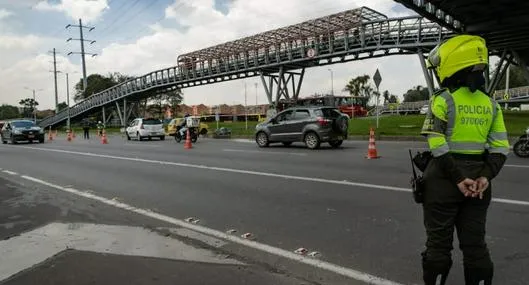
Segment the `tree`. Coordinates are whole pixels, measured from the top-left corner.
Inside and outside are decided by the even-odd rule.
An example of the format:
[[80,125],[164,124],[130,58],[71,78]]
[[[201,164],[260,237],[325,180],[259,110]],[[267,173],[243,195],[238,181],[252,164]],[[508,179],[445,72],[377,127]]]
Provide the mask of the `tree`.
[[404,95],[404,102],[415,102],[419,101],[428,100],[429,98],[429,92],[427,88],[420,85],[408,90]]
[[[509,65],[509,88],[514,88],[529,85],[529,82],[525,79],[522,68],[518,66],[513,65]],[[506,72],[496,87],[496,90],[500,90],[505,89],[506,85],[506,74],[507,76]],[[496,66],[498,65],[497,63]]]
[[117,84],[110,77],[106,77],[99,74],[92,74],[87,77],[87,88],[83,92],[83,85],[82,78],[75,86],[75,90],[76,92],[74,96],[74,101],[78,102],[83,100],[92,95],[98,93],[111,87]]
[[3,103],[0,107],[0,119],[4,120],[5,119],[11,119],[19,117],[20,115],[18,107],[10,105],[4,104]]
[[24,117],[28,117],[26,118],[32,117],[33,113],[35,112],[36,108],[39,104],[39,103],[32,98],[28,98],[20,100],[19,104],[23,107],[23,113]]
[[368,82],[370,78],[369,75],[362,75],[364,76],[359,76],[350,80],[344,88],[343,91],[347,91],[350,95],[355,96],[363,96],[365,93],[367,87],[369,87],[369,86]]
[[160,118],[163,117],[164,107],[169,106],[174,112],[178,105],[182,102],[183,98],[183,94],[181,89],[174,90],[154,95],[149,98],[150,105],[145,105],[144,111],[147,111],[152,114],[157,114]]
[[388,99],[389,103],[397,103],[398,101],[397,97],[394,95],[390,95],[389,100]]
[[58,107],[58,111],[60,111],[67,108],[68,107],[66,102],[62,102],[60,103],[59,103],[57,107]]
[[389,102],[390,94],[388,90],[386,90],[383,92],[384,104],[385,104]]

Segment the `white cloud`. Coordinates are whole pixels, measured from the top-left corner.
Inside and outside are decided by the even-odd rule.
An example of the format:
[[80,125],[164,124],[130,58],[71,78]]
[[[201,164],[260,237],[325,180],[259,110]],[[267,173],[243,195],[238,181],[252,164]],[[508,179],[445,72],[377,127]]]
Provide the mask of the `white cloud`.
[[0,49],[30,49],[34,47],[40,43],[40,38],[34,35],[19,36],[15,35],[1,35],[0,33]]
[[[172,21],[188,29],[176,29],[153,23],[149,35],[139,38],[135,42],[126,44],[116,42],[104,47],[100,50],[89,50],[99,54],[96,58],[87,57],[87,72],[105,74],[112,72],[134,75],[142,75],[151,71],[176,65],[177,55],[261,32],[365,5],[392,17],[408,15],[413,12],[396,13],[392,8],[397,4],[390,0],[297,0],[235,1],[231,4],[229,13],[225,15],[215,10],[213,0],[176,0],[164,10],[166,21]],[[409,56],[392,56],[307,69],[301,92],[304,96],[316,93],[329,92],[331,84],[329,68],[334,71],[334,90],[337,95],[350,78],[363,74],[373,75],[378,66],[382,75],[381,90],[388,90],[394,94],[402,94],[414,85],[426,85],[419,63],[417,55]],[[42,57],[32,57],[6,67],[0,61],[0,95],[17,93],[18,98],[23,91],[2,90],[3,82],[14,82],[20,86],[27,82],[32,82],[38,88],[46,88],[47,92],[53,92],[53,82],[49,62],[42,62]],[[190,104],[204,103],[212,105],[222,103],[244,103],[244,80],[239,80],[185,89],[185,103]],[[74,18],[82,13],[85,20],[88,14],[94,19],[100,16],[108,1],[64,0],[59,4],[40,3],[40,9],[50,9],[62,11]],[[255,103],[255,82],[259,83],[258,91],[259,103],[266,103],[264,90],[258,77],[245,80],[248,84],[248,104]],[[71,64],[69,60],[79,61],[78,55],[62,59],[65,65],[72,70],[82,71],[79,64]],[[54,96],[50,93],[42,98],[41,106],[50,107],[54,104],[53,100]],[[32,75],[27,75],[29,66],[33,67]],[[89,9],[84,5],[88,3],[95,6]],[[139,31],[144,27],[134,27]],[[76,74],[77,80],[81,74]]]
[[10,11],[5,9],[0,9],[0,20],[2,20],[12,15],[14,14]]
[[57,11],[66,13],[70,17],[75,20],[82,18],[86,23],[95,21],[101,16],[104,11],[108,6],[107,0],[63,0],[57,4],[50,3],[47,1],[42,1],[38,3],[35,7],[35,9],[45,11]]

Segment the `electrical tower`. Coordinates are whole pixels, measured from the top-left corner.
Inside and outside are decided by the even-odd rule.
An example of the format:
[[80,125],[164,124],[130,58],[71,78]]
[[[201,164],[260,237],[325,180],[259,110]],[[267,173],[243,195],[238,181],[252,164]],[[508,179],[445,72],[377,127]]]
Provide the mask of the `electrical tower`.
[[80,41],[81,45],[81,51],[79,52],[69,52],[68,55],[77,54],[81,54],[82,61],[83,81],[83,91],[85,91],[87,87],[87,79],[86,70],[85,55],[87,54],[92,56],[93,57],[97,55],[98,54],[90,53],[85,53],[84,44],[85,41],[90,43],[91,44],[95,43],[97,41],[93,40],[90,40],[84,39],[83,33],[83,29],[88,29],[88,33],[89,32],[95,29],[95,27],[84,26],[82,25],[82,21],[83,20],[79,19],[79,25],[72,25],[70,24],[66,26],[66,30],[67,29],[71,27],[79,27],[80,37],[79,39],[72,38],[68,38],[67,41],[68,42],[72,40],[76,40]]
[[54,73],[54,80],[55,98],[55,113],[57,114],[59,110],[58,109],[58,103],[59,105],[58,98],[58,94],[57,77],[57,73],[61,71],[57,71],[56,58],[56,53],[57,53],[55,48],[53,48],[53,50],[48,53],[53,53],[53,66],[54,68],[52,72]]

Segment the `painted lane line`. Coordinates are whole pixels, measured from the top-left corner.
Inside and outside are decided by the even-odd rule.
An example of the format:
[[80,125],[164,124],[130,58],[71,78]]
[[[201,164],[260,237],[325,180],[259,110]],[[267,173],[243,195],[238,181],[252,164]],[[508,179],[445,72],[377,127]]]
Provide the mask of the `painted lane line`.
[[303,156],[307,156],[307,154],[305,153],[301,153],[285,152],[281,152],[263,151],[248,150],[234,149],[223,149],[223,151],[228,152],[233,152],[252,153],[263,154],[282,155],[288,155]]
[[240,238],[209,228],[189,223],[182,220],[123,203],[71,188],[68,188],[29,176],[23,175],[21,177],[27,180],[66,192],[79,196],[97,201],[118,208],[175,225],[184,228],[214,237],[242,245],[278,256],[332,272],[354,279],[365,282],[369,284],[380,285],[402,285],[399,283],[385,279],[352,269],[330,263],[301,256],[286,250],[271,246],[247,239]]
[[[347,186],[368,188],[401,192],[411,192],[410,188],[383,185],[357,182],[342,180],[344,181],[319,178],[287,175],[272,173],[246,170],[217,167],[202,165],[191,164],[163,161],[152,160],[146,159],[116,156],[100,154],[79,152],[45,148],[29,147],[23,147],[21,146],[17,148],[24,148],[42,151],[57,152],[61,153],[74,154],[84,156],[106,158],[127,161],[141,162],[148,163],[174,166],[192,168],[226,172],[252,175],[287,179],[294,180],[314,182]],[[516,205],[529,206],[529,201],[507,199],[501,198],[492,198],[493,202]]]
[[503,165],[506,167],[521,168],[529,168],[529,165],[524,165],[508,164]]
[[3,170],[2,172],[12,175],[18,175],[18,173],[16,172],[11,171],[7,170]]

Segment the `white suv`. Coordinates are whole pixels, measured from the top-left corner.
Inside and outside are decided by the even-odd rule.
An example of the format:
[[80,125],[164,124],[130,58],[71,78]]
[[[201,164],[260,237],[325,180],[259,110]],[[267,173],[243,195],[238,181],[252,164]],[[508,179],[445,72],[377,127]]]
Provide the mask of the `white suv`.
[[139,141],[147,137],[150,141],[154,137],[159,137],[161,141],[165,139],[165,133],[163,128],[163,124],[161,120],[152,118],[138,118],[133,120],[130,124],[126,129],[127,140],[131,140],[131,137],[135,137]]

